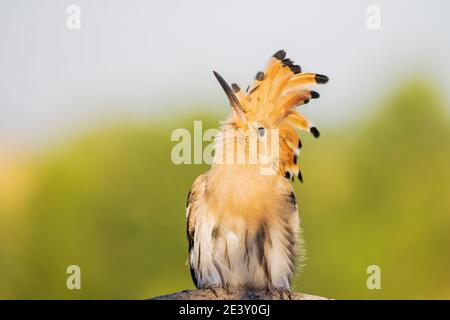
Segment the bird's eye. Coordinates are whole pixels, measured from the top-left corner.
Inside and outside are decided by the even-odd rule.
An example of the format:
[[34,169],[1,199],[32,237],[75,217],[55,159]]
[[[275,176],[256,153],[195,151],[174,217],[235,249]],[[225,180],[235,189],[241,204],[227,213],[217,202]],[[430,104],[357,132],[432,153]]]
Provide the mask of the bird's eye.
[[261,127],[258,128],[258,133],[260,137],[263,137],[265,134],[265,128]]

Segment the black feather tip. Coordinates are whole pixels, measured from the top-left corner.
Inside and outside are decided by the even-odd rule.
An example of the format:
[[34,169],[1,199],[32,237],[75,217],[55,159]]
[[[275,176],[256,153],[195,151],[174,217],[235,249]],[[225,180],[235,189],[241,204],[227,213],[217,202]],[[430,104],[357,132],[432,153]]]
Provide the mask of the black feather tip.
[[311,127],[310,130],[311,134],[316,138],[317,138],[321,135],[320,134],[319,130],[315,127]]
[[293,72],[295,74],[301,73],[301,67],[298,65],[290,65],[289,67],[292,73]]
[[285,58],[286,54],[287,53],[283,50],[280,50],[276,52],[273,56],[275,58],[281,61],[282,60]]
[[263,81],[264,79],[264,72],[259,71],[256,75],[255,78],[255,79],[259,81]]
[[289,68],[292,64],[293,66],[293,61],[288,58],[282,60],[283,67],[288,66]]
[[324,84],[328,82],[329,80],[329,78],[327,76],[319,74],[317,74],[316,73],[315,78],[316,83],[320,84]]
[[303,183],[303,179],[300,169],[298,173],[298,178],[301,183]]
[[311,90],[310,93],[311,93],[311,97],[312,99],[316,99],[320,97],[320,94],[318,92]]
[[232,83],[231,86],[234,92],[236,93],[240,91],[240,87],[235,83]]

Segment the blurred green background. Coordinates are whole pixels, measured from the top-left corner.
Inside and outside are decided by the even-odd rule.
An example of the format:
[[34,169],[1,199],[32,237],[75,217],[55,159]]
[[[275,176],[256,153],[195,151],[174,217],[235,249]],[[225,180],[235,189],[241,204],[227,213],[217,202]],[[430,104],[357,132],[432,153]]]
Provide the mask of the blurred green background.
[[[80,136],[56,145],[25,160],[3,161],[1,186],[0,243],[0,298],[147,298],[193,287],[186,262],[187,246],[185,235],[185,201],[187,192],[195,177],[207,169],[204,165],[172,165],[169,152],[176,143],[170,141],[171,132],[178,127],[192,128],[194,120],[204,120],[203,128],[216,127],[223,114],[200,113],[194,116],[178,116],[176,120],[154,121],[128,121],[92,128]],[[322,135],[318,141],[304,134],[304,147],[300,156],[305,184],[295,183],[308,255],[303,271],[296,277],[295,290],[335,298],[450,298],[450,140],[448,108],[431,82],[418,77],[406,80],[385,97],[374,113],[338,128],[322,128]],[[67,291],[65,269],[72,264],[80,265],[82,273],[82,290]],[[366,267],[373,264],[380,265],[382,290],[368,290],[366,286]]]

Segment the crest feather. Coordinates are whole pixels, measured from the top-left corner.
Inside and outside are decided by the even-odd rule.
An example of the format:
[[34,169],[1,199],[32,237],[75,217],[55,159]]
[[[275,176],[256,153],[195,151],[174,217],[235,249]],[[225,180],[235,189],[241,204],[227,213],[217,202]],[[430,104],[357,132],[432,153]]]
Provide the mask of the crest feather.
[[258,72],[252,84],[247,92],[243,92],[236,84],[232,84],[232,90],[219,74],[214,73],[227,95],[236,114],[244,117],[246,121],[264,121],[272,127],[280,130],[280,173],[284,176],[297,177],[302,181],[302,176],[298,165],[297,158],[302,144],[296,130],[306,131],[317,138],[320,134],[315,125],[295,109],[298,106],[306,104],[312,99],[319,98],[319,94],[308,87],[315,85],[328,83],[328,77],[321,74],[302,72],[302,68],[291,60],[287,58],[285,50],[278,50],[271,58],[264,72]]

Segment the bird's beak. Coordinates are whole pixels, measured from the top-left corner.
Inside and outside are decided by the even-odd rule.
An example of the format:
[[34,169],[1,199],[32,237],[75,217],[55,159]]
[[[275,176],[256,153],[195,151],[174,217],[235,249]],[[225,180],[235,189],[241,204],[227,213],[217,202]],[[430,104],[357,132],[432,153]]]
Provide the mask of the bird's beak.
[[241,105],[240,104],[238,99],[233,91],[226,81],[224,80],[222,76],[215,71],[213,71],[214,74],[219,83],[226,94],[229,100],[230,104],[235,113],[243,119],[241,120],[245,120],[245,118],[243,110]]

